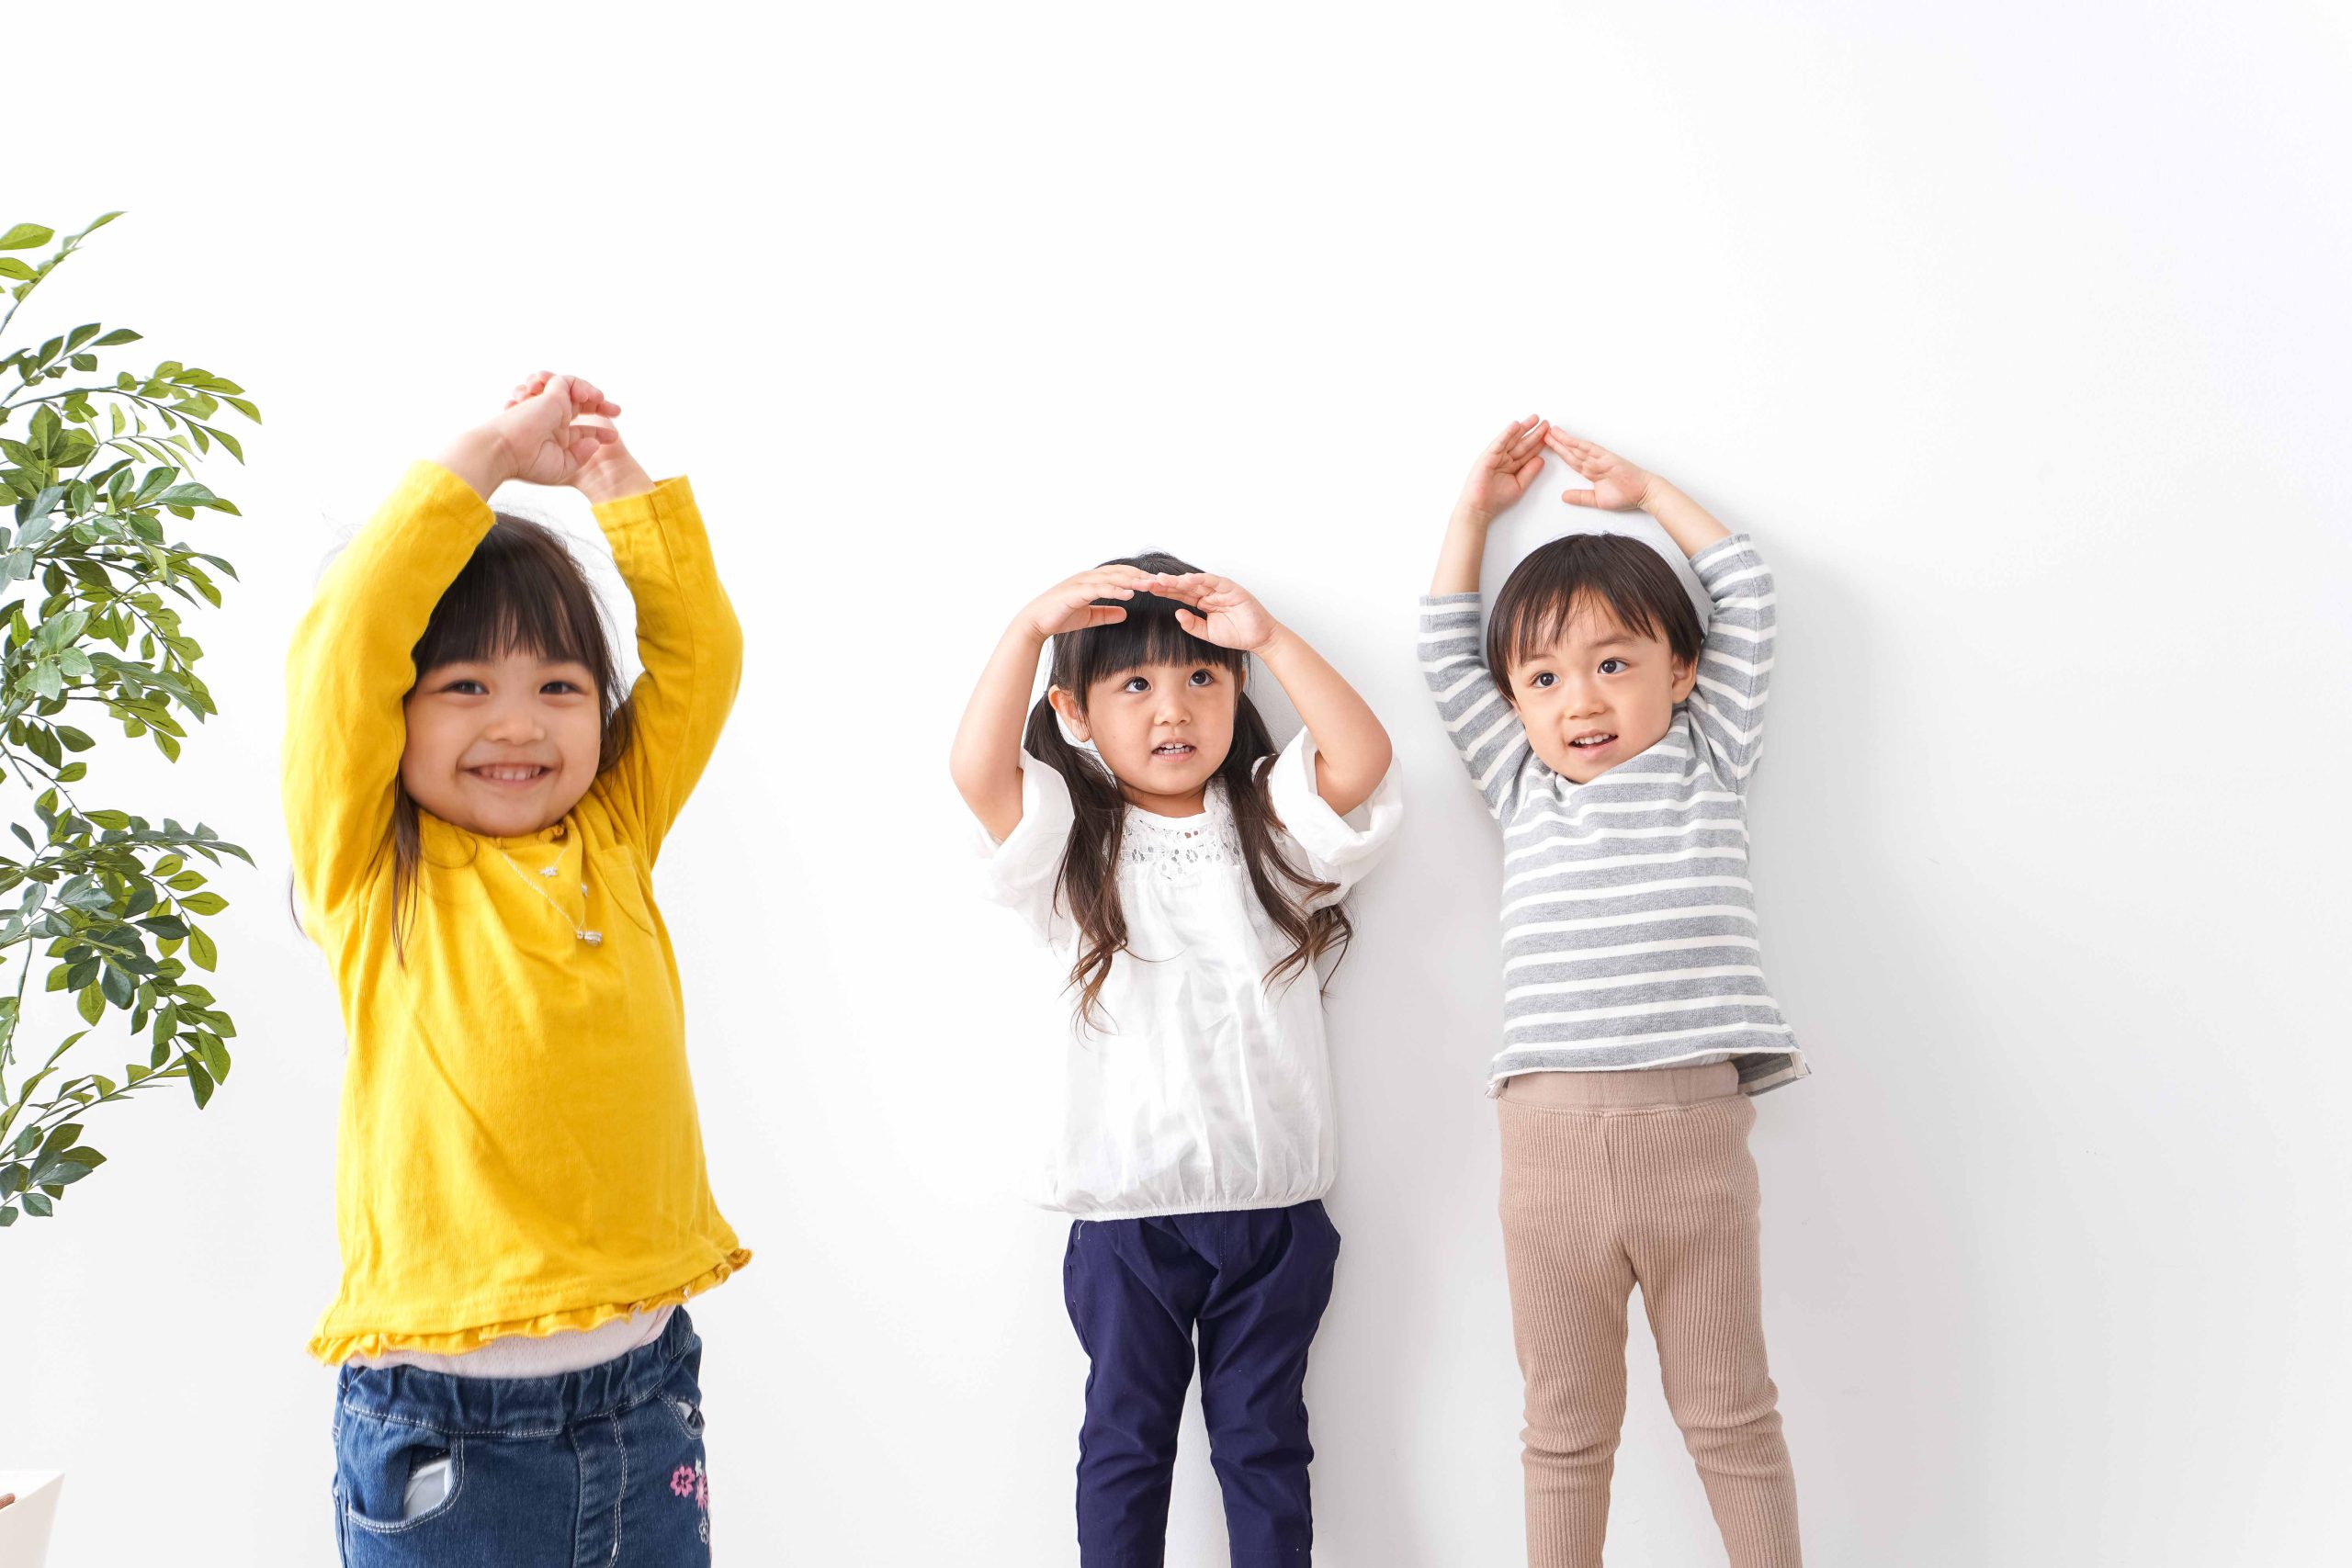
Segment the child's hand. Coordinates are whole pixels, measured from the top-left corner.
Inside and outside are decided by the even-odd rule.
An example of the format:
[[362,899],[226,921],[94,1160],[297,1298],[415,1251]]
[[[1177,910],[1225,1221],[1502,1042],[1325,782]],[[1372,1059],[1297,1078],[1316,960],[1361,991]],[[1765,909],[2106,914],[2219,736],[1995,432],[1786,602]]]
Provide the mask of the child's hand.
[[1196,572],[1182,574],[1153,574],[1148,581],[1150,592],[1181,603],[1175,616],[1181,627],[1193,636],[1221,647],[1254,653],[1265,648],[1281,630],[1280,625],[1250,592],[1235,582],[1210,573]]
[[1597,446],[1566,435],[1556,430],[1547,430],[1544,444],[1561,456],[1592,488],[1564,491],[1561,500],[1571,504],[1617,511],[1644,507],[1650,489],[1657,481],[1646,470]]
[[1085,570],[1053,587],[1025,608],[1014,625],[1033,633],[1039,639],[1125,620],[1127,612],[1122,607],[1093,603],[1103,598],[1127,599],[1147,587],[1150,575],[1132,567],[1111,565]]
[[1547,422],[1530,416],[1510,425],[1482,453],[1466,479],[1455,509],[1457,515],[1466,514],[1482,523],[1491,519],[1521,500],[1545,462],[1541,450],[1552,430]]
[[[596,505],[653,490],[654,481],[628,450],[606,412],[576,415],[573,428],[601,429],[610,434],[584,459],[568,482]],[[556,378],[552,372],[540,371],[515,387],[506,407],[510,411],[543,392]],[[617,405],[606,403],[604,409],[617,412]]]
[[609,423],[587,423],[599,417],[607,421],[621,411],[594,385],[581,378],[547,375],[537,379],[537,390],[510,405],[484,429],[498,448],[498,476],[542,485],[568,485],[602,447],[618,439]]

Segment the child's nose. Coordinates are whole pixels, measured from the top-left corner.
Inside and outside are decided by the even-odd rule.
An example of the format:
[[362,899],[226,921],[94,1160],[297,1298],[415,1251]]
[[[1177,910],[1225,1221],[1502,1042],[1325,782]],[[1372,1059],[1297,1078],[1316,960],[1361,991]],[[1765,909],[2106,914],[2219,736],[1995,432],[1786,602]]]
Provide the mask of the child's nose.
[[536,714],[526,706],[502,707],[492,714],[484,732],[486,738],[504,743],[539,740],[545,734]]

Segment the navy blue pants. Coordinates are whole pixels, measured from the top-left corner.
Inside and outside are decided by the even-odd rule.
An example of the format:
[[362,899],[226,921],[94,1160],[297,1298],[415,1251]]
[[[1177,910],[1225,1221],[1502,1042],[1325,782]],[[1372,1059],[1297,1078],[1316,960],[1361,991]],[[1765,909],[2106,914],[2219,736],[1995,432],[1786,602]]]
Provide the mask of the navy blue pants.
[[1287,1207],[1072,1224],[1066,1257],[1066,1298],[1074,1326],[1091,1361],[1078,1470],[1077,1520],[1082,1568],[1160,1568],[1172,1471],[1197,1332],[1205,1423],[1223,1495],[1234,1568],[1298,1568],[1308,1562],[1313,1537],[1307,1467],[1312,1457],[1303,1388],[1309,1348],[1329,1300],[1340,1238],[1317,1201]]

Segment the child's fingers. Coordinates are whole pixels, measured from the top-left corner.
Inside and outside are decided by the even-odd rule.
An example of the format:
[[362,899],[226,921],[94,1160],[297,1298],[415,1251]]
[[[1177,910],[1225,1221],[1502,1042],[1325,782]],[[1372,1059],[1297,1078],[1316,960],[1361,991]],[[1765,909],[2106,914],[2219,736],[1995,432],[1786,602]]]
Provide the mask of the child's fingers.
[[1590,489],[1573,489],[1563,492],[1560,500],[1570,504],[1589,507],[1597,506],[1596,492]]
[[1490,445],[1487,451],[1492,454],[1499,454],[1518,440],[1522,434],[1531,427],[1540,423],[1538,416],[1531,415],[1522,420],[1513,421]]
[[1197,596],[1232,594],[1238,592],[1238,585],[1215,574],[1195,571],[1177,574],[1155,574],[1154,581],[1175,585]]
[[620,405],[613,401],[599,389],[592,385],[574,381],[573,397],[575,409],[579,412],[609,418],[621,413]]

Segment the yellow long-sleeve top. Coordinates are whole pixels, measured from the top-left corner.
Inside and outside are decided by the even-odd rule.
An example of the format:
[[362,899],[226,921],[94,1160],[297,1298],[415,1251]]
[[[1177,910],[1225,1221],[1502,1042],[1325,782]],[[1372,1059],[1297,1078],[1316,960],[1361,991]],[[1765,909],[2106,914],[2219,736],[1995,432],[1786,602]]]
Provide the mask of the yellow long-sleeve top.
[[[561,821],[523,840],[492,840],[420,812],[420,854],[404,955],[394,945],[391,829],[414,647],[434,608],[494,521],[485,500],[437,465],[418,463],[330,570],[291,647],[284,790],[300,913],[335,977],[348,1043],[340,1112],[336,1192],[343,1281],[309,1348],[328,1362],[397,1349],[458,1353],[502,1337],[579,1329],[701,1292],[749,1260],[710,1194],[687,1059],[679,971],[648,877],[664,836],[712,752],[740,683],[741,638],[685,479],[595,509],[636,607],[642,674],[634,687],[632,743]],[[584,884],[585,942],[549,903]],[[535,872],[556,863],[554,879],[518,875],[501,852]]]

